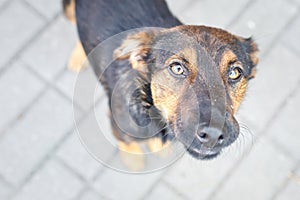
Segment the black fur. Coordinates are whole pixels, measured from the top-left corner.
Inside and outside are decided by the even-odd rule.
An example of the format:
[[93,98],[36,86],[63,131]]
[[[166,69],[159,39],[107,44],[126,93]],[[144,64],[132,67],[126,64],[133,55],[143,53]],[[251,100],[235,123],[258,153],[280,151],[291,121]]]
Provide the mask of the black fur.
[[[182,24],[169,10],[164,0],[80,0],[76,0],[76,18],[79,36],[87,55],[100,43],[106,39],[114,35],[124,31],[136,28],[149,27],[159,27],[168,28]],[[123,85],[124,89],[119,96],[119,102],[125,102],[129,100],[129,113],[135,122],[142,127],[148,125],[151,121],[149,116],[150,108],[153,116],[159,115],[152,106],[151,92],[149,83],[141,77],[136,74],[136,87],[142,90],[137,89],[134,94],[127,94],[126,89],[127,85]],[[97,77],[101,77],[100,81],[105,88],[110,101],[111,96],[116,84],[120,78],[126,76],[125,74],[132,69],[128,61],[119,61],[111,63],[109,67],[104,71],[96,64],[92,65]],[[105,49],[108,59],[110,59],[114,50],[119,46],[121,41],[116,42]],[[96,63],[103,62],[102,57],[91,55],[89,59],[91,63]],[[126,136],[116,127],[116,123],[112,121],[113,128],[117,129],[120,134],[118,139],[128,140]],[[166,141],[164,129],[161,135]]]
[[87,54],[101,42],[109,37],[124,31],[136,28],[147,27],[160,27],[167,28],[176,26],[182,24],[177,18],[175,18],[169,10],[164,0],[76,0],[76,17],[80,39]]
[[[154,130],[158,130],[163,142],[169,138],[176,136],[198,159],[211,158],[211,151],[206,151],[202,140],[198,136],[189,149],[191,142],[202,131],[214,131],[213,135],[222,134],[222,139],[217,138],[214,148],[217,156],[222,148],[231,144],[237,137],[239,133],[239,126],[234,116],[233,108],[229,93],[234,87],[228,84],[227,76],[221,76],[219,67],[224,51],[229,50],[234,53],[245,69],[243,74],[246,79],[252,76],[251,72],[257,63],[253,57],[256,53],[257,49],[251,38],[245,39],[231,34],[221,29],[202,26],[180,26],[181,22],[171,14],[164,0],[76,0],[76,19],[80,40],[97,76],[106,90],[111,110],[115,115],[111,117],[112,126],[118,139],[125,141],[136,140],[127,133],[136,133],[143,138],[151,137]],[[129,58],[114,60],[113,53],[128,35],[124,35],[117,40],[107,44],[104,42],[96,52],[92,51],[98,44],[115,35],[124,31],[144,27],[153,27],[172,28],[167,31],[162,31],[153,37],[142,36],[145,43],[151,41],[152,48],[150,50],[146,48],[147,44],[140,45],[148,50],[141,49],[137,56],[145,66],[139,63],[138,67],[147,67],[146,72],[135,70],[134,62]],[[179,86],[186,86],[186,81],[175,79],[165,70],[170,67],[170,63],[166,64],[168,60],[175,52],[196,48],[196,59],[190,58],[197,68],[198,73],[192,78],[192,72],[188,78],[190,87],[178,91]],[[207,84],[204,77],[215,73],[201,74],[203,65],[207,69],[215,69],[219,76],[215,76],[211,83]],[[173,96],[161,87],[162,83],[177,92],[181,98],[178,102],[166,97]],[[223,127],[208,127],[211,121],[222,122],[222,116],[226,116]],[[214,108],[212,106],[209,88],[214,88]],[[121,89],[115,92],[117,87],[121,82]],[[139,126],[131,126],[132,120]],[[171,104],[172,108],[168,107],[171,101],[176,103]],[[171,48],[172,52],[163,50]],[[152,81],[159,77],[158,82]],[[197,125],[203,126],[196,130]],[[127,119],[129,113],[132,119]],[[166,134],[172,131],[174,135]],[[225,95],[222,93],[227,87]],[[164,108],[160,107],[163,102]],[[199,118],[199,111],[202,118]],[[118,126],[121,122],[123,126]],[[223,140],[226,135],[227,140]]]

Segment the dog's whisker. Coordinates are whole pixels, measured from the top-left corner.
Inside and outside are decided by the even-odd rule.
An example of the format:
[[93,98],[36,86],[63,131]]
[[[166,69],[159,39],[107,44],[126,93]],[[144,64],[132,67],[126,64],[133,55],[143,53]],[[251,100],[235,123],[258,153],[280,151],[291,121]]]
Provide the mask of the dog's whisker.
[[240,133],[243,137],[245,145],[246,145],[246,140],[248,140],[249,138],[250,142],[250,146],[252,147],[254,144],[256,140],[256,137],[250,129],[245,123],[241,122],[240,123]]
[[238,154],[242,148],[241,143],[242,145],[241,137],[238,137],[236,143],[234,144],[235,146],[234,145],[235,151],[233,152],[236,152]]
[[243,124],[242,123],[241,130],[241,131],[245,136],[250,137],[250,138],[253,142],[256,141],[257,138],[256,137],[247,125]]

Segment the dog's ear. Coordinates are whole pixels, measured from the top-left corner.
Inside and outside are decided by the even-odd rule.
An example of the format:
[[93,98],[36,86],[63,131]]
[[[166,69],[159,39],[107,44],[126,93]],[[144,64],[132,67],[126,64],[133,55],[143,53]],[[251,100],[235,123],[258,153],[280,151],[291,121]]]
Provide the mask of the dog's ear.
[[243,39],[243,43],[245,47],[246,52],[248,55],[249,56],[252,67],[251,68],[251,73],[248,78],[251,79],[255,77],[256,73],[256,65],[257,65],[259,61],[258,54],[258,49],[257,45],[253,40],[251,37],[249,38]]
[[129,111],[130,115],[137,125],[144,127],[148,125],[151,121],[149,113],[152,104],[152,100],[150,88],[150,83],[147,82],[147,77],[148,71],[147,60],[151,46],[155,36],[156,32],[150,30],[145,31],[130,35],[122,42],[121,46],[117,48],[114,52],[114,58],[117,60],[128,60],[130,63],[133,69],[137,71],[138,75],[136,80],[135,80],[138,87],[133,93],[130,98],[129,107]]
[[127,59],[131,62],[132,68],[138,71],[143,72],[147,72],[146,58],[151,47],[150,47],[152,42],[155,35],[153,31],[147,31],[143,32],[140,32],[133,35],[128,36],[123,42],[120,47],[115,50],[114,53],[114,58],[117,60],[123,60]]

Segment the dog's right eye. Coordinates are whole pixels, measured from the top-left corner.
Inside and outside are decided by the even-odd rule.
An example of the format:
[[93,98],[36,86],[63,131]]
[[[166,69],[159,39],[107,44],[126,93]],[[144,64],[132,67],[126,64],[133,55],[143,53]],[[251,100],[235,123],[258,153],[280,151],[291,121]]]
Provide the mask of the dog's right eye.
[[175,62],[169,65],[170,72],[171,71],[174,75],[179,76],[185,76],[186,74],[186,70],[184,66],[180,63],[179,62]]

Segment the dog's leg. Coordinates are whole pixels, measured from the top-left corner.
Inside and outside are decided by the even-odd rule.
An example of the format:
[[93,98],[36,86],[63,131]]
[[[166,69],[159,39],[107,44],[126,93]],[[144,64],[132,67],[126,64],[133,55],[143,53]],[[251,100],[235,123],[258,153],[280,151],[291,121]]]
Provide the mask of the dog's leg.
[[122,161],[126,167],[132,171],[138,172],[145,168],[145,159],[143,153],[143,151],[139,144],[136,142],[125,143],[125,142],[120,141],[118,142],[119,150]]
[[162,157],[163,158],[167,156],[169,151],[168,150],[168,146],[171,145],[169,141],[166,141],[164,144],[160,138],[154,137],[155,138],[148,139],[147,142],[147,146],[150,151],[150,152],[154,153],[160,157]]
[[[86,59],[86,55],[83,48],[82,44],[78,41],[74,49],[73,50],[68,62],[68,68],[72,71],[78,72],[86,66],[84,66]],[[63,5],[63,8],[64,14],[69,21],[73,24],[76,24],[75,4],[75,0],[64,0],[62,1]]]
[[76,24],[75,6],[75,0],[62,0],[64,14],[69,21],[74,24]]
[[73,50],[68,63],[68,68],[72,71],[78,72],[85,67],[86,67],[87,63],[84,62],[87,62],[87,58],[82,45],[81,42],[78,41],[75,48]]

